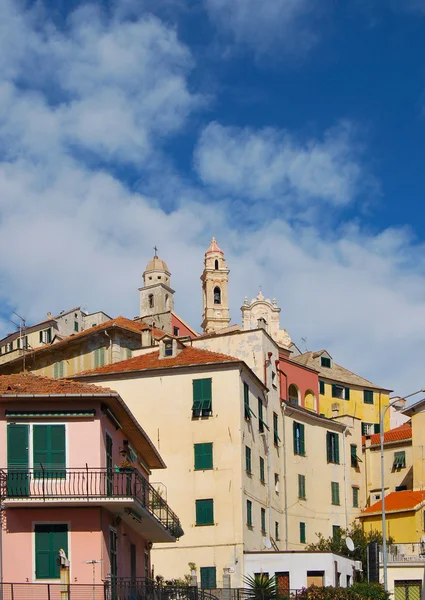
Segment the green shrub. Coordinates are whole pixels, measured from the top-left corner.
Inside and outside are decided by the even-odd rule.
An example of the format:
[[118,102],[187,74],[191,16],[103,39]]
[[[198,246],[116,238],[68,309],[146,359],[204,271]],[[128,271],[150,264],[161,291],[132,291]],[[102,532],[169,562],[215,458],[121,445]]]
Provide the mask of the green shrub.
[[380,584],[376,583],[361,582],[353,584],[353,586],[347,588],[335,587],[331,586],[323,587],[312,586],[302,590],[297,595],[297,599],[302,600],[389,600],[389,595]]

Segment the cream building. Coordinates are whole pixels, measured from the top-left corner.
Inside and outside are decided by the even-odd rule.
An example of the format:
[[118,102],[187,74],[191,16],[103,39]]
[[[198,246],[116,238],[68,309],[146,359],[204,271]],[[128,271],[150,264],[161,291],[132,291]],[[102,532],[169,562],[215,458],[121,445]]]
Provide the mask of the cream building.
[[280,315],[281,309],[278,307],[276,299],[266,299],[260,290],[257,296],[249,302],[246,296],[244,302],[241,308],[242,318],[242,330],[248,330],[260,328],[264,328],[279,346],[290,347],[292,343],[289,333],[284,329],[280,329]]

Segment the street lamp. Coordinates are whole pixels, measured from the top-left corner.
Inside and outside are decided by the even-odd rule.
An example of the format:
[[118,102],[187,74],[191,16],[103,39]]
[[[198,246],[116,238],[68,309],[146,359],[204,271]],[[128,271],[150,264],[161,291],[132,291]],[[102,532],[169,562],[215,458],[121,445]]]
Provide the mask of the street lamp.
[[382,546],[383,554],[383,563],[384,585],[385,591],[388,591],[387,574],[387,552],[386,529],[385,498],[385,483],[384,460],[384,417],[387,410],[393,405],[397,410],[403,408],[404,404],[403,400],[419,393],[425,392],[425,388],[423,388],[404,397],[397,396],[391,399],[393,401],[381,409],[380,416],[380,447],[381,469],[381,495],[382,517],[382,530],[383,542]]

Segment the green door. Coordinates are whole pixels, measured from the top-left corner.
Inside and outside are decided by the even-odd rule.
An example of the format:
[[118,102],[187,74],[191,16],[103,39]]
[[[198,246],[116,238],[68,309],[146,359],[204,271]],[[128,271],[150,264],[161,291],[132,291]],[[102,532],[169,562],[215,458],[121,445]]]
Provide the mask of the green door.
[[107,432],[105,435],[106,459],[106,469],[107,491],[107,495],[111,496],[113,492],[113,441],[111,436]]
[[58,562],[60,548],[65,551],[66,556],[68,556],[68,526],[65,524],[35,524],[35,555],[36,579],[60,579],[60,567]]
[[8,469],[7,484],[7,494],[11,497],[19,497],[28,496],[29,492],[29,426],[24,424],[9,424],[7,427],[7,465]]

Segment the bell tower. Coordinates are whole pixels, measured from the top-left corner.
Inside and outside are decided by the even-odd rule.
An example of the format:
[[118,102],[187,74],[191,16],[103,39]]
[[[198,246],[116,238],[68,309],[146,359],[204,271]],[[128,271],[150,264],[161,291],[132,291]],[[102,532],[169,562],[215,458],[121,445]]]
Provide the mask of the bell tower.
[[210,245],[205,254],[204,265],[204,270],[201,277],[203,296],[203,319],[201,327],[205,333],[217,332],[228,326],[230,321],[228,295],[228,277],[229,273],[224,256],[224,252],[220,249],[216,240],[213,237]]
[[155,246],[155,256],[149,261],[143,274],[143,287],[139,288],[140,296],[140,316],[144,322],[163,330],[168,333],[172,333],[172,312],[174,309],[174,291],[170,285],[170,281],[171,275],[165,262],[158,257],[157,253],[157,249]]

